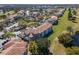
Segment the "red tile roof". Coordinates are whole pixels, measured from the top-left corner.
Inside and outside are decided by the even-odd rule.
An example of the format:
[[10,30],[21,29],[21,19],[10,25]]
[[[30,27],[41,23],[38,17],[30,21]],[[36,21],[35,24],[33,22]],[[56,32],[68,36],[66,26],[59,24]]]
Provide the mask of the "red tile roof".
[[8,42],[3,46],[4,48],[5,49],[9,47],[15,43],[11,41],[9,42]]
[[46,22],[36,28],[32,29],[33,28],[27,28],[27,32],[25,33],[29,34],[30,37],[33,37],[32,33],[33,34],[37,34],[42,32],[46,30],[47,30],[47,29],[52,27],[52,24],[48,23],[50,22]]
[[23,54],[26,50],[26,45],[27,43],[21,40],[12,40],[5,45],[6,46],[8,47],[6,48],[4,48],[6,49],[2,51],[1,55],[19,55]]
[[43,31],[47,30],[47,29],[52,27],[52,24],[48,23],[50,22],[46,22],[36,28],[34,32],[35,34],[43,32]]
[[56,16],[51,16],[52,19],[56,19],[57,21],[58,17]]

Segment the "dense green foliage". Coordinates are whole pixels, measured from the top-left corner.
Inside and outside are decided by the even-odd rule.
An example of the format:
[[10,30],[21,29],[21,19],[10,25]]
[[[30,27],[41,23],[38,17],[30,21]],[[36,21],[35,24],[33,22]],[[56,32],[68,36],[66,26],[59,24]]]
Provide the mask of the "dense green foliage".
[[74,47],[70,47],[66,48],[66,54],[71,55],[79,55],[79,47],[73,46]]
[[18,22],[20,26],[25,27],[27,26],[27,22],[23,20],[19,20]]
[[72,26],[68,26],[67,29],[68,33],[69,32],[72,36],[74,32],[74,30]]
[[64,33],[60,35],[59,35],[58,39],[59,39],[60,44],[61,43],[66,47],[71,46],[71,43],[73,39],[72,38],[70,33]]
[[29,51],[33,54],[38,54],[37,51],[38,47],[36,42],[34,41],[30,41],[28,47],[29,45]]
[[34,54],[43,55],[48,55],[49,53],[49,49],[48,48],[50,43],[49,42],[47,39],[37,39],[39,40],[31,41],[29,43],[29,50],[32,54],[36,55]]
[[15,35],[11,32],[5,32],[4,35],[4,37],[8,37],[8,38],[12,36],[13,36]]
[[73,9],[69,9],[68,18],[70,20],[74,22],[75,22],[76,16],[75,18],[76,12],[77,11]]
[[4,15],[3,13],[1,16],[0,14],[0,19],[5,19],[6,17],[5,13]]

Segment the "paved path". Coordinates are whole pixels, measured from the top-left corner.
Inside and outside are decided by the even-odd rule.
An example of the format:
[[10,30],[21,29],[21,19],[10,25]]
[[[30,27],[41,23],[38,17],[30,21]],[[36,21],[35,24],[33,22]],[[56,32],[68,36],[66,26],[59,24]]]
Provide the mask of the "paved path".
[[11,26],[10,27],[6,27],[7,31],[8,30],[13,27],[16,26],[18,26],[18,23],[16,23]]

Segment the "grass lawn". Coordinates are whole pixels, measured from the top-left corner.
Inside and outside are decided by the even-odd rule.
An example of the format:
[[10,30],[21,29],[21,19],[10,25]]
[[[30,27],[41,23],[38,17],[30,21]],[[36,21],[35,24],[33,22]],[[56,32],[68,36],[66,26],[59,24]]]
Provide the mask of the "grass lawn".
[[[64,46],[58,43],[58,39],[57,41],[56,39],[61,33],[62,32],[66,30],[68,26],[73,26],[74,30],[77,25],[78,27],[79,22],[78,18],[79,19],[78,17],[77,20],[78,23],[73,23],[73,22],[68,20],[68,12],[70,11],[66,10],[63,16],[61,17],[60,18],[58,25],[54,25],[52,28],[54,32],[53,32],[48,38],[51,42],[50,48],[49,49],[51,53],[56,54],[65,54],[65,50]],[[78,9],[77,13],[78,11],[79,11]],[[78,16],[79,18],[79,15]],[[79,14],[79,13],[78,13],[78,14]]]
[[79,32],[79,9],[77,9],[76,20],[77,24],[75,24],[75,30],[78,30]]
[[59,23],[58,21],[58,25],[56,25],[52,26],[53,32],[48,38],[50,40],[52,40],[56,38],[56,36],[57,38],[59,34],[63,31],[67,29],[67,26],[74,26],[75,22],[74,24],[73,22],[68,20],[68,13],[69,11],[67,9],[62,17],[60,17]]
[[7,16],[8,12],[10,14],[15,14],[14,10],[10,10],[12,11],[8,11],[5,13]]

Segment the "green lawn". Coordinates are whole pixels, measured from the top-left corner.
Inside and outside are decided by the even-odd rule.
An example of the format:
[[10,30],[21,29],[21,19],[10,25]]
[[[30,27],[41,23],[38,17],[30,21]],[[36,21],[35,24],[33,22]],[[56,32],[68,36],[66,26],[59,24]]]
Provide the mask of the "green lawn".
[[52,26],[53,32],[48,38],[50,40],[52,40],[56,38],[62,31],[66,30],[67,26],[74,26],[75,22],[74,24],[73,22],[68,20],[68,13],[69,11],[67,9],[62,17],[60,17],[59,23],[58,21],[58,25],[56,25]]
[[68,26],[72,26],[75,27],[76,23],[72,23],[74,22],[68,20],[68,13],[69,11],[67,9],[62,17],[60,17],[60,19],[58,23],[58,25],[56,25],[52,26],[53,32],[48,38],[50,41],[51,39],[51,44],[49,49],[51,53],[59,55],[60,54],[65,54],[65,50],[64,46],[58,43],[56,39],[58,39],[55,37],[58,37],[61,33],[62,32],[66,30]]
[[10,14],[14,14],[15,13],[13,9],[12,11],[9,11],[5,13],[7,16],[8,12]]
[[79,30],[79,9],[77,9],[76,20],[77,24],[75,24],[75,30]]

